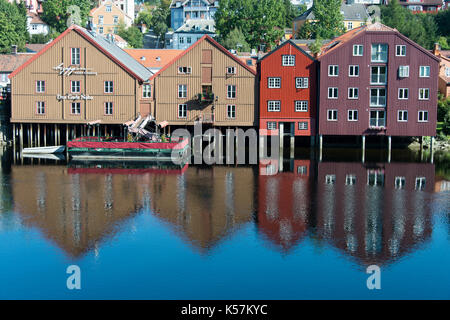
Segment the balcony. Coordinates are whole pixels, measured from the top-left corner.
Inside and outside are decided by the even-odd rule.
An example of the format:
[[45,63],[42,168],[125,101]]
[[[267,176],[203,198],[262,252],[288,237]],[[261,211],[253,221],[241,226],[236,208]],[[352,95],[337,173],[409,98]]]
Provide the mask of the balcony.
[[198,100],[201,102],[210,102],[214,101],[214,94],[212,91],[212,86],[208,85],[204,85],[203,87],[202,85],[202,92],[198,94]]
[[211,114],[200,114],[194,122],[194,124],[201,123],[209,124],[213,124],[215,119],[215,117],[213,113]]

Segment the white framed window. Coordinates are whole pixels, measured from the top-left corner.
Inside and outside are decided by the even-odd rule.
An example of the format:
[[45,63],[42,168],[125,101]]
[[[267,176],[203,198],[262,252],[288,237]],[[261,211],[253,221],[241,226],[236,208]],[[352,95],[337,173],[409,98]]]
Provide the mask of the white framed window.
[[404,189],[406,184],[406,178],[402,176],[397,176],[396,175],[394,185],[395,183],[395,189],[400,190],[400,189]]
[[426,183],[426,178],[424,177],[416,177],[415,182],[415,190],[420,190],[420,191],[425,189]]
[[38,29],[38,25],[36,24],[32,24],[32,30],[37,30]]
[[45,114],[45,102],[43,101],[38,101],[36,104],[36,113],[41,115],[44,114]]
[[409,89],[407,88],[399,88],[398,93],[398,99],[401,100],[407,100],[409,97]]
[[420,66],[419,69],[419,77],[430,77],[430,66]]
[[77,80],[75,81],[71,81],[71,93],[80,93],[81,91],[81,82]]
[[308,110],[308,101],[295,101],[295,111],[298,112],[307,112]]
[[113,23],[116,24],[120,21],[119,20],[118,16],[113,16]]
[[267,122],[267,130],[276,130],[277,128],[277,122]]
[[186,98],[187,96],[187,85],[183,84],[179,85],[178,86],[178,98]]
[[282,55],[282,66],[295,66],[295,55]]
[[397,121],[400,122],[407,122],[408,120],[408,111],[406,110],[398,110],[398,114]]
[[105,81],[104,84],[104,93],[113,93],[114,91],[114,85],[113,81]]
[[361,44],[355,44],[357,45],[353,45],[353,56],[363,56],[363,45]]
[[105,102],[105,115],[113,115],[113,102]]
[[304,175],[306,175],[308,171],[308,170],[307,166],[298,166],[297,169],[297,174]]
[[151,84],[143,84],[142,95],[143,98],[151,98]]
[[385,117],[385,111],[380,110],[376,110],[374,111],[370,111],[370,127],[385,127],[385,122],[386,124]]
[[281,101],[275,100],[269,100],[268,103],[268,111],[271,112],[279,112],[281,109]]
[[236,86],[234,85],[227,85],[227,99],[235,99],[236,97]]
[[181,66],[179,67],[178,68],[178,73],[181,74],[191,74],[191,67]]
[[338,88],[336,87],[328,87],[328,99],[337,99],[338,97]]
[[41,80],[37,80],[39,81],[36,81],[36,93],[44,93],[45,91],[45,81]]
[[101,26],[99,28],[99,33],[102,34],[104,33],[104,28],[105,27]]
[[350,87],[352,88],[348,88],[348,99],[358,99],[359,95],[359,89],[355,87]]
[[387,62],[388,58],[388,45],[386,44],[372,44],[371,51],[371,61],[374,62],[383,62],[381,63]]
[[328,109],[327,112],[327,120],[330,121],[337,121],[337,115],[338,111],[335,109]]
[[358,110],[348,110],[348,121],[358,121]]
[[368,170],[367,175],[367,185],[372,186],[384,186],[384,178],[385,180],[384,172],[382,172],[374,170]]
[[187,104],[179,104],[178,107],[178,118],[186,118],[187,116]]
[[98,18],[98,24],[101,25],[104,23],[104,16],[103,15],[99,15]]
[[76,115],[82,114],[81,113],[81,103],[79,102],[72,102],[71,105],[71,114]]
[[234,67],[227,67],[227,71],[226,69],[227,74],[236,74],[236,68]]
[[356,185],[356,175],[352,174],[348,174],[350,175],[346,175],[345,185]]
[[302,121],[298,122],[298,130],[308,130],[308,122],[306,121]]
[[296,88],[308,88],[309,82],[307,77],[297,77],[296,76],[295,81]]
[[409,77],[409,66],[399,66],[398,72],[398,76],[401,78],[405,78]]
[[375,107],[385,107],[386,105],[386,89],[384,88],[374,88],[370,89],[370,106]]
[[330,174],[325,176],[325,183],[330,185],[334,185],[336,181],[336,177],[337,176],[333,175]]
[[419,100],[429,100],[429,89],[427,88],[419,88]]
[[372,66],[371,69],[371,79],[370,83],[373,84],[379,85],[382,84],[386,84],[386,66]]
[[446,67],[445,69],[445,73],[446,77],[450,77],[450,67]]
[[338,76],[339,72],[339,66],[337,65],[329,65],[328,68],[328,76],[333,77],[334,77]]
[[80,48],[71,48],[71,64],[74,65],[80,65]]
[[184,44],[184,37],[180,36],[179,38],[179,42],[180,44]]
[[106,5],[106,12],[111,12],[112,10],[112,6],[110,5]]
[[358,77],[359,75],[359,65],[349,65],[349,77]]
[[351,22],[347,22],[347,30],[349,30],[353,29],[353,23]]
[[227,118],[232,119],[234,119],[236,116],[236,106],[234,105],[227,105]]
[[399,56],[406,56],[406,45],[396,45],[396,54],[394,55]]
[[281,78],[277,77],[268,77],[268,88],[281,88]]
[[419,111],[418,112],[418,122],[428,122],[428,111],[421,110]]

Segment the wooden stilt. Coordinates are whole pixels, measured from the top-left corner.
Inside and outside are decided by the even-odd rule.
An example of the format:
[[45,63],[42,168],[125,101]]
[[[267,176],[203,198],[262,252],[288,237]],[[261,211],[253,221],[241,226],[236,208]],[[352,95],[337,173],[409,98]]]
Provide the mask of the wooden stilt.
[[48,125],[44,124],[44,130],[43,134],[44,142],[44,146],[47,146],[47,126]]
[[16,142],[15,139],[16,141],[16,128],[14,123],[13,125],[13,134],[12,138],[13,142],[12,140],[13,144],[13,153],[15,157]]
[[40,125],[38,122],[37,127],[37,146],[40,147]]
[[365,144],[366,138],[363,134],[362,139],[362,161],[364,164],[365,160]]
[[66,128],[65,143],[66,141],[66,144],[69,139],[69,124],[66,124]]
[[390,136],[388,136],[388,163],[392,162],[391,161],[391,151],[392,141],[392,137]]

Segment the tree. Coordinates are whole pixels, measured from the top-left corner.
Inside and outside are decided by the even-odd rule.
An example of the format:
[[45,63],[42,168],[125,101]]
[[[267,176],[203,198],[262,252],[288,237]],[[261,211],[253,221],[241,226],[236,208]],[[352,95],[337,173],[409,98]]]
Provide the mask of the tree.
[[119,23],[118,30],[117,34],[121,37],[126,41],[127,41],[128,45],[133,48],[142,48],[143,46],[143,35],[140,30],[136,26],[132,26],[127,28],[124,22],[121,20]]
[[307,9],[306,5],[294,6],[290,0],[283,0],[285,8],[286,13],[285,18],[285,25],[287,28],[291,28],[294,19],[299,16],[307,10]]
[[41,15],[43,21],[47,23],[53,29],[58,32],[62,32],[69,27],[67,23],[71,16],[75,14],[79,14],[81,26],[84,26],[87,22],[88,16],[93,4],[91,0],[46,0],[43,4],[43,12]]
[[247,42],[244,35],[241,30],[240,30],[236,28],[230,32],[223,41],[221,41],[223,46],[228,49],[235,49],[241,52],[248,52],[251,50],[250,46]]
[[322,45],[322,39],[318,38],[316,38],[316,40],[308,46],[311,51],[315,57],[318,53],[320,53]]
[[161,42],[165,40],[165,35],[168,30],[168,26],[170,25],[170,0],[161,0],[157,8],[152,12],[151,23],[152,29],[156,36],[157,35]]
[[10,3],[4,0],[0,0],[0,53],[10,53],[12,45],[17,45],[20,51],[24,50],[26,42],[30,36],[27,31],[26,16],[26,9],[23,3],[18,4],[14,3]]
[[300,29],[298,35],[300,38],[309,39],[321,38],[330,39],[340,35],[346,31],[343,22],[344,18],[340,10],[341,4],[341,0],[315,0],[311,11],[314,15],[314,21],[306,21],[304,25]]

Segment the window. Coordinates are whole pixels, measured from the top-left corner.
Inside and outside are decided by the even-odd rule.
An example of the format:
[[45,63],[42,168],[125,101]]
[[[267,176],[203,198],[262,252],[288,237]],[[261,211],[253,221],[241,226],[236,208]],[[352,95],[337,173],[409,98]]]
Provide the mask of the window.
[[347,25],[347,30],[349,30],[353,29],[353,25],[352,22],[348,22]]
[[81,112],[81,103],[79,102],[72,102],[71,105],[71,114],[79,115]]
[[295,55],[283,55],[282,58],[282,65],[285,66],[295,66]]
[[36,113],[39,114],[45,114],[45,102],[41,101],[40,101],[36,103]]
[[328,76],[338,76],[339,70],[339,66],[337,65],[329,65],[328,68]]
[[359,45],[361,44],[357,45],[353,45],[353,56],[363,56],[363,45]]
[[227,85],[227,99],[235,99],[236,97],[236,86],[234,85]]
[[371,69],[371,84],[386,84],[386,66],[372,66]]
[[330,185],[334,185],[336,181],[336,176],[334,175],[326,175],[325,178],[325,183]]
[[234,119],[236,115],[236,106],[234,105],[227,105],[227,117],[231,119]]
[[1,73],[1,81],[4,82],[8,82],[8,73]]
[[118,16],[113,16],[113,23],[116,24],[119,22]]
[[429,89],[427,88],[419,88],[419,100],[429,100]]
[[327,109],[327,120],[330,121],[337,121],[337,110],[333,109],[329,109],[328,111]]
[[408,114],[407,110],[399,110],[398,112],[398,116],[397,121],[400,122],[407,122],[408,118]]
[[406,56],[406,45],[396,45],[396,56]]
[[328,98],[331,99],[337,99],[338,97],[338,88],[334,87],[329,87],[328,90]]
[[395,179],[395,189],[404,189],[406,184],[406,178],[401,176],[396,176]]
[[428,122],[428,111],[424,111],[422,110],[418,112],[418,122]]
[[268,80],[268,88],[281,88],[281,78],[275,78],[269,77]]
[[71,81],[71,92],[74,93],[80,93],[81,91],[81,86],[80,81]]
[[359,92],[358,88],[352,87],[353,88],[348,88],[348,99],[358,99],[358,92]]
[[409,66],[399,66],[398,72],[398,76],[401,78],[404,78],[409,77]]
[[80,48],[71,48],[71,64],[74,65],[79,65],[80,63]]
[[370,111],[370,127],[385,127],[385,111]]
[[151,85],[149,84],[144,84],[143,87],[143,98],[150,98],[151,96]]
[[106,12],[111,12],[112,10],[112,6],[110,5],[106,5]]
[[445,73],[446,77],[450,77],[450,67],[446,67],[445,69]]
[[398,99],[403,100],[404,100],[408,99],[409,95],[409,89],[407,88],[399,88],[398,95]]
[[99,15],[98,20],[98,24],[101,25],[104,23],[104,17],[101,15]]
[[307,166],[298,166],[297,169],[297,174],[304,175],[306,175],[308,171]]
[[384,172],[382,172],[374,170],[370,170],[369,172],[368,170],[368,175],[367,184],[370,186],[384,186]]
[[113,81],[105,81],[104,84],[104,93],[112,93],[114,92],[114,88]]
[[105,102],[105,115],[112,115],[113,113],[113,102]]
[[359,75],[359,65],[350,65],[349,68],[349,76],[352,77],[358,77]]
[[184,44],[184,37],[180,37],[179,39],[179,43],[182,44]]
[[276,130],[277,128],[277,122],[267,122],[267,130]]
[[271,112],[276,112],[280,111],[281,107],[281,102],[279,101],[268,101],[268,111]]
[[104,29],[103,26],[100,26],[99,29],[99,33],[102,34],[104,33]]
[[351,175],[346,175],[345,185],[355,185],[356,183],[356,175],[350,174]]
[[419,77],[430,77],[430,66],[420,66],[419,71]]
[[415,190],[424,190],[426,185],[426,178],[424,177],[417,177],[415,181]]
[[32,30],[37,30],[38,27],[37,24],[32,24]]
[[374,62],[387,62],[388,45],[386,44],[372,44],[371,53],[371,61]]
[[297,77],[296,76],[295,81],[296,88],[308,88],[308,82],[309,82],[307,77]]
[[186,37],[186,41],[189,45],[190,44],[192,40],[191,37]]
[[386,106],[386,89],[382,88],[379,88],[375,89],[370,89],[370,106],[375,107],[382,107]]
[[348,110],[348,121],[358,121],[358,110]]
[[178,73],[181,74],[191,74],[191,67],[178,67]]
[[304,121],[300,121],[302,122],[298,122],[298,130],[308,130],[308,122]]
[[308,110],[308,101],[295,101],[295,111],[298,112],[307,112]]
[[234,67],[227,67],[227,74],[236,74],[236,68]]
[[187,104],[179,104],[178,107],[178,118],[186,118],[187,116]]
[[183,85],[178,85],[178,98],[186,98],[187,96],[187,85],[181,84]]
[[39,93],[44,93],[45,91],[45,81],[39,80],[37,81],[36,82],[36,92]]

